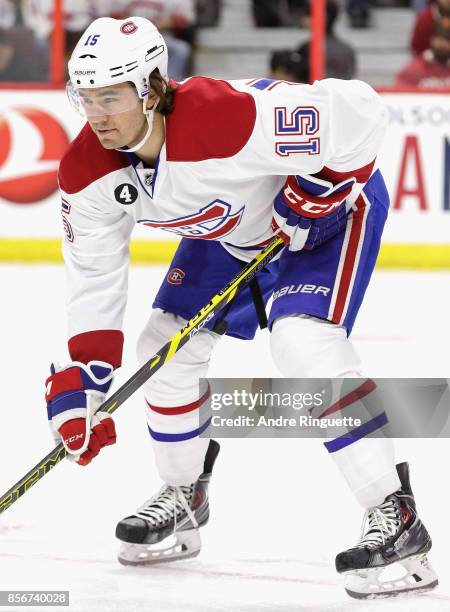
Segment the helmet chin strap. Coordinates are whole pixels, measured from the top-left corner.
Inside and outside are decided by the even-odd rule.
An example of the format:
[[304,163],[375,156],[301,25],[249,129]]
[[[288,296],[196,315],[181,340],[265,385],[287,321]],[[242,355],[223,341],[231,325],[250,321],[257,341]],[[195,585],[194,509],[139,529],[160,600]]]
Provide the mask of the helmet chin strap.
[[147,106],[148,95],[143,100],[143,112],[146,118],[147,124],[147,128],[146,132],[144,136],[137,144],[132,147],[128,147],[116,148],[117,151],[130,153],[134,152],[138,150],[143,146],[150,136],[152,132],[154,119],[154,112],[160,101],[159,96],[156,100],[152,108],[148,109]]

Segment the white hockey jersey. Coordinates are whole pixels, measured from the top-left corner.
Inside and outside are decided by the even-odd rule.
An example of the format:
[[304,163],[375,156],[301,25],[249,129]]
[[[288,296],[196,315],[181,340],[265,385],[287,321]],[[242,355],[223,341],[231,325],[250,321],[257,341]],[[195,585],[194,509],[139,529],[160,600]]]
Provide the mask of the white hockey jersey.
[[336,183],[353,176],[357,182],[348,201],[353,201],[373,171],[375,159],[384,135],[387,119],[387,110],[374,90],[363,82],[326,79],[311,86],[263,79],[248,81],[226,81],[194,76],[176,87],[174,112],[165,119],[166,138],[155,169],[146,168],[136,155],[104,149],[87,124],[69,148],[60,165],[59,178],[66,235],[63,248],[68,277],[69,348],[72,358],[84,361],[100,359],[119,366],[122,340],[121,328],[126,302],[130,234],[135,223],[162,229],[179,237],[220,241],[229,252],[246,261],[274,235],[271,224],[273,201],[289,175],[311,174]]

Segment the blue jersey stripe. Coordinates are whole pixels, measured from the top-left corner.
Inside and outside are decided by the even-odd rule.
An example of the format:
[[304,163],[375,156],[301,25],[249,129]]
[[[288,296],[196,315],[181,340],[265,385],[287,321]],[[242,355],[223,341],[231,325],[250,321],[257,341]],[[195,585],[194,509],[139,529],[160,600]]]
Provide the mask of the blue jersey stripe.
[[324,443],[325,446],[330,453],[336,452],[348,446],[356,441],[365,437],[377,430],[382,428],[388,421],[386,413],[382,411],[382,413],[351,431],[331,441]]
[[260,90],[264,90],[268,88],[269,86],[275,82],[275,80],[271,79],[260,79],[251,85],[251,87],[256,88]]
[[148,425],[149,432],[153,439],[157,441],[164,442],[176,442],[188,440],[197,437],[207,429],[211,421],[210,417],[202,426],[196,429],[189,432],[172,434],[170,433],[156,432],[158,431],[152,430]]

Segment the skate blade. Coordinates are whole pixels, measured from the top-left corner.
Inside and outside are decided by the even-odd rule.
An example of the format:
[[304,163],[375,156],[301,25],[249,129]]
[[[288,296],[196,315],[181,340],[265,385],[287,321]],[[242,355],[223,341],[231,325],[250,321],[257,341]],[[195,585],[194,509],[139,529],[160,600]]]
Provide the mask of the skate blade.
[[196,557],[199,553],[201,548],[201,541],[198,529],[194,529],[185,531],[179,532],[170,537],[174,540],[171,545],[167,545],[169,538],[158,544],[139,544],[123,543],[119,551],[118,560],[122,565],[130,566],[145,566]]
[[[435,588],[438,584],[438,579],[425,554],[412,556],[394,563],[386,567],[363,569],[345,573],[346,581],[345,589],[348,595],[357,599],[371,599],[393,597],[406,594],[427,592]],[[403,575],[387,579],[382,576],[389,570],[394,572],[403,569]]]

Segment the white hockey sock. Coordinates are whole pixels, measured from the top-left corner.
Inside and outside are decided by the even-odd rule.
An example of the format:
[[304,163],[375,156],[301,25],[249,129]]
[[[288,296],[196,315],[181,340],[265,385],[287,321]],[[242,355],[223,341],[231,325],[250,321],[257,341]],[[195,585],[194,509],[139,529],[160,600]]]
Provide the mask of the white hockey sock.
[[[319,319],[302,315],[293,315],[276,320],[272,328],[271,341],[272,357],[283,376],[293,378],[337,378],[341,377],[352,378],[362,377],[362,369],[360,360],[347,336],[344,328]],[[344,477],[359,503],[367,508],[381,503],[387,496],[400,488],[400,482],[395,468],[394,447],[392,439],[381,438],[362,438],[330,454]]]
[[[172,486],[188,485],[194,482],[202,472],[205,455],[209,444],[209,438],[199,438],[198,431],[202,424],[199,414],[201,405],[208,400],[205,394],[207,390],[199,388],[199,378],[204,378],[207,374],[211,352],[220,336],[202,329],[152,377],[144,385],[145,396],[147,401],[146,412],[148,428],[151,433],[157,468],[162,480]],[[173,314],[155,308],[146,327],[140,336],[137,349],[139,362],[143,363],[185,324],[185,320]]]
[[399,489],[401,485],[395,466],[394,445],[392,439],[386,438],[363,438],[334,453],[331,453],[332,458],[346,480],[357,500],[365,509],[378,505],[384,501],[386,497]]

